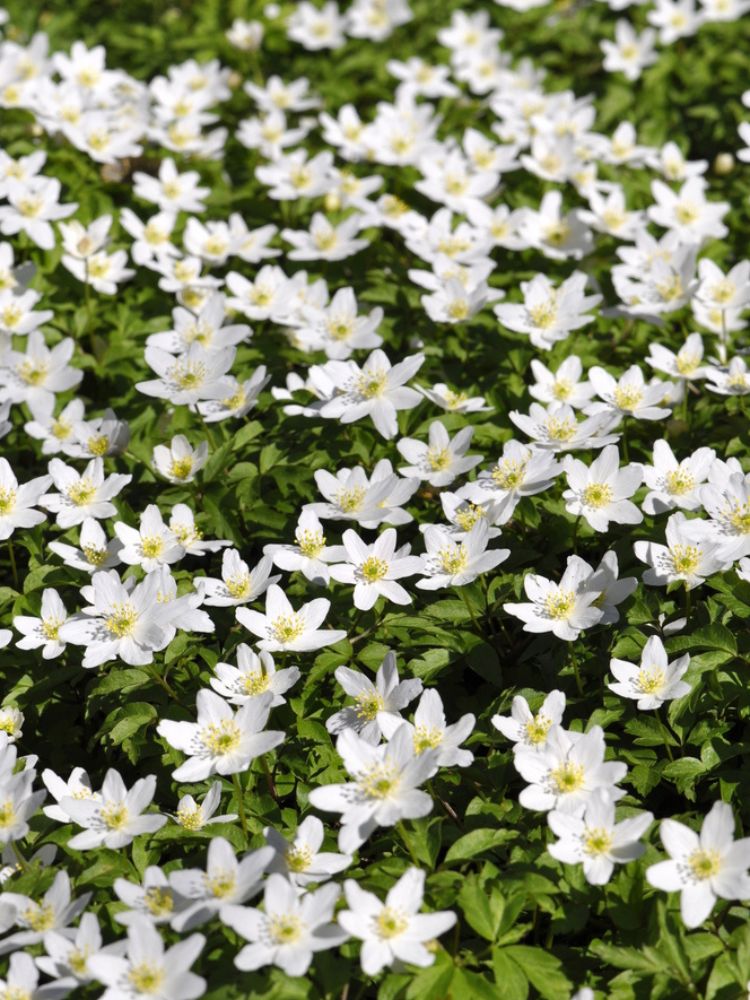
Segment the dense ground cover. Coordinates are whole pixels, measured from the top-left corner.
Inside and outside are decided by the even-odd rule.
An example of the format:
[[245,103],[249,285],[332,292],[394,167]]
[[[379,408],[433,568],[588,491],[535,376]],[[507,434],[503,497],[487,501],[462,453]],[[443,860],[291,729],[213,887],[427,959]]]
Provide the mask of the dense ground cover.
[[0,787],[0,950],[8,959],[0,995],[15,1000],[56,996],[377,999],[744,998],[750,978],[748,791],[750,524],[745,323],[750,305],[747,58],[750,30],[743,1],[557,4],[356,0],[350,5],[72,2],[64,6],[10,3],[0,48]]

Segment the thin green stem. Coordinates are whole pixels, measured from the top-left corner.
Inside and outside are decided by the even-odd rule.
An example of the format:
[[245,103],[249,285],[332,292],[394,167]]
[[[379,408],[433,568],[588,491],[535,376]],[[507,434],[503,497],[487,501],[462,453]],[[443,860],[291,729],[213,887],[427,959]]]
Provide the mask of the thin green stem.
[[459,593],[468,611],[473,623],[475,629],[478,635],[481,637],[483,633],[482,632],[477,618],[465,592],[463,587],[455,587],[454,589]]
[[671,742],[670,731],[663,718],[658,707],[655,711],[655,715],[658,721],[662,734],[665,748],[670,761],[675,761],[671,747]]
[[628,432],[628,421],[626,416],[623,420],[622,438],[621,436],[623,451],[623,456],[626,463],[630,461],[629,453]]
[[419,868],[420,867],[420,863],[414,851],[408,834],[402,821],[396,822],[396,828],[402,841],[407,849],[407,850],[414,865]]
[[570,653],[570,660],[573,667],[576,683],[579,695],[583,696],[584,692],[581,674],[579,668],[578,661],[573,648],[571,646]]
[[17,566],[12,538],[8,538],[9,555],[15,591],[19,591],[19,579]]
[[692,605],[691,600],[691,591],[688,586],[686,581],[685,583],[684,588],[684,611],[686,619],[689,621],[691,613],[691,609]]
[[241,828],[246,839],[249,837],[244,801],[244,793],[239,773],[235,772],[232,777],[236,795]]

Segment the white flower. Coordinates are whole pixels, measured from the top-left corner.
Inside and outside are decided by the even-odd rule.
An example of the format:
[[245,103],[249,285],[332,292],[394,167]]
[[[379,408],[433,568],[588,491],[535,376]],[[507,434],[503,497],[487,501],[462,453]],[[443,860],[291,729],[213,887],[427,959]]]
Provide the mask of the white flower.
[[568,733],[556,725],[549,733],[546,746],[541,750],[519,748],[514,757],[514,766],[529,785],[520,793],[519,802],[526,808],[542,811],[556,810],[569,814],[581,814],[596,789],[601,789],[612,802],[627,794],[614,786],[626,775],[627,765],[616,761],[604,762],[605,746],[604,733],[600,726],[593,726],[584,735]]
[[658,709],[666,701],[683,697],[690,692],[691,686],[680,679],[687,671],[690,661],[689,653],[670,663],[662,641],[658,636],[650,636],[643,648],[639,667],[619,659],[611,659],[610,670],[617,679],[617,683],[609,683],[608,688],[623,697],[637,700],[637,709],[642,710]]
[[396,664],[396,655],[391,651],[385,657],[377,672],[374,685],[364,674],[345,666],[338,667],[334,676],[347,695],[355,699],[355,704],[341,710],[328,718],[326,725],[328,732],[338,735],[349,728],[373,745],[380,743],[382,715],[389,714],[398,725],[402,721],[400,713],[422,690],[422,681],[413,678],[400,681]]
[[705,578],[728,567],[728,561],[707,528],[707,522],[698,520],[687,520],[680,511],[669,517],[666,528],[666,545],[643,540],[635,542],[633,548],[637,558],[651,567],[643,573],[644,583],[662,587],[674,582],[682,582],[687,590],[691,590],[703,583]]
[[242,705],[268,691],[272,696],[271,707],[287,703],[283,694],[296,683],[300,676],[298,667],[291,667],[276,671],[272,655],[264,650],[258,655],[242,642],[236,647],[237,667],[219,661],[214,668],[215,676],[210,679],[211,687],[231,704]]
[[588,374],[595,391],[602,401],[591,403],[584,411],[591,415],[608,413],[621,417],[631,417],[648,420],[660,420],[669,416],[671,411],[663,406],[670,385],[657,381],[646,384],[641,370],[637,365],[633,365],[617,380],[602,368],[597,366],[592,367]]
[[688,336],[680,349],[676,353],[661,345],[655,344],[649,344],[650,356],[647,361],[656,371],[661,371],[678,380],[691,381],[706,378],[708,367],[702,363],[704,351],[702,338],[697,332]]
[[94,573],[92,577],[91,594],[92,605],[84,609],[83,615],[73,617],[60,627],[59,634],[61,641],[86,646],[83,667],[90,668],[118,658],[131,665],[141,665],[153,662],[153,652],[165,648],[173,636],[172,619],[165,606],[158,603],[160,577],[158,573],[151,573],[141,582],[130,588],[123,583],[115,570]]
[[546,409],[536,402],[530,405],[528,416],[514,410],[509,413],[510,420],[533,440],[534,447],[555,452],[599,448],[617,441],[617,436],[609,433],[618,422],[616,417],[610,412],[599,412],[584,419],[579,422],[573,409],[565,404],[553,404]]
[[51,886],[39,900],[13,891],[0,894],[0,904],[10,904],[15,908],[16,914],[15,922],[21,929],[0,941],[0,954],[5,954],[15,949],[41,943],[46,932],[51,930],[68,931],[72,923],[85,908],[91,897],[91,893],[87,893],[77,899],[71,899],[70,879],[65,871],[58,871]]
[[502,524],[509,520],[521,498],[543,492],[551,486],[562,467],[549,450],[540,450],[526,446],[515,440],[509,440],[503,447],[503,453],[494,466],[480,472],[477,480],[463,487],[460,494],[477,503],[496,502],[498,507],[492,522]]
[[200,934],[194,934],[166,950],[159,932],[149,919],[139,916],[128,926],[128,949],[126,957],[100,953],[89,958],[88,963],[94,977],[107,987],[102,997],[108,1000],[126,1000],[149,995],[164,1000],[195,1000],[205,992],[206,980],[188,971],[202,950],[206,939]]
[[354,255],[369,245],[368,240],[355,238],[362,228],[362,216],[355,213],[337,225],[333,225],[322,213],[315,212],[312,218],[309,231],[285,228],[281,230],[281,237],[293,246],[287,253],[288,259],[304,261],[313,260],[338,261]]
[[598,457],[588,467],[582,462],[569,456],[565,458],[564,466],[569,488],[563,492],[566,510],[576,516],[583,516],[595,531],[607,532],[610,521],[620,524],[637,524],[642,522],[643,515],[636,505],[629,500],[641,484],[643,477],[642,465],[632,464],[619,468],[619,451],[615,444],[602,449]]
[[157,732],[172,746],[186,754],[188,759],[173,772],[174,780],[181,782],[200,782],[213,773],[228,775],[244,772],[252,760],[266,753],[281,743],[285,737],[282,731],[265,731],[273,699],[270,693],[262,694],[243,705],[235,712],[219,695],[208,689],[201,689],[196,698],[197,722],[162,720],[157,727]]
[[487,550],[489,528],[486,519],[480,518],[464,536],[462,540],[455,539],[448,529],[437,526],[426,526],[423,533],[427,552],[422,557],[421,572],[426,575],[416,583],[418,589],[433,590],[453,586],[464,586],[493,569],[508,558],[510,550],[504,549]]
[[396,551],[397,534],[394,528],[388,528],[371,544],[367,546],[352,528],[344,532],[342,538],[348,561],[330,566],[330,577],[340,582],[354,585],[353,599],[355,607],[361,610],[368,610],[373,607],[379,597],[400,605],[411,604],[412,598],[396,580],[417,574],[422,570],[421,557],[408,555],[411,547],[407,545]]
[[142,883],[133,883],[121,877],[115,879],[113,886],[115,893],[120,901],[129,908],[115,914],[115,920],[126,927],[141,915],[156,925],[169,922],[177,912],[185,908],[186,902],[171,887],[163,870],[157,866],[147,866],[142,877]]
[[330,784],[312,789],[309,795],[310,804],[319,809],[342,814],[338,844],[341,851],[350,854],[357,850],[378,826],[392,826],[402,818],[418,818],[429,814],[433,805],[431,797],[418,787],[434,773],[438,757],[437,751],[429,749],[417,756],[409,727],[403,723],[386,745],[374,746],[348,728],[339,737],[336,745],[347,772],[354,780],[348,783]]
[[326,585],[330,580],[329,563],[340,560],[345,557],[345,550],[340,546],[329,546],[317,515],[311,509],[304,509],[299,517],[295,531],[295,544],[272,544],[264,546],[264,555],[269,556],[277,567],[288,572],[300,571],[309,581]]
[[[413,723],[406,723],[412,736],[414,750],[418,756],[428,750],[435,750],[438,754],[436,767],[465,767],[472,763],[474,756],[471,751],[462,749],[460,745],[472,732],[476,721],[475,716],[469,712],[455,723],[448,726],[445,715],[443,703],[437,690],[430,689],[423,692],[414,715]],[[393,713],[379,712],[378,721],[386,738],[390,739],[403,723]]]
[[527,573],[524,578],[524,591],[532,603],[507,603],[503,605],[505,611],[521,619],[524,623],[524,631],[539,633],[552,631],[558,638],[568,641],[576,639],[582,631],[599,623],[602,618],[602,611],[596,604],[601,592],[593,589],[591,581],[591,567],[576,555],[568,557],[566,569],[558,585],[537,574]]
[[449,910],[422,914],[418,912],[423,902],[425,876],[423,871],[410,867],[389,890],[384,903],[372,893],[365,891],[353,880],[346,880],[344,887],[348,909],[340,912],[338,918],[341,925],[350,935],[363,941],[360,958],[363,971],[368,976],[375,976],[385,967],[399,962],[424,967],[434,964],[435,954],[424,945],[449,930],[456,922],[456,914]]
[[114,530],[122,545],[119,554],[121,561],[130,565],[139,565],[147,573],[165,565],[177,562],[184,556],[185,552],[174,533],[164,524],[161,513],[155,504],[149,504],[141,516],[138,530],[120,521],[115,522]]
[[159,473],[170,482],[175,483],[193,482],[196,474],[205,464],[208,457],[208,442],[201,441],[197,448],[193,449],[185,436],[180,434],[173,437],[169,446],[161,445],[155,446],[153,450],[153,465]]
[[224,551],[222,559],[222,578],[204,577],[195,577],[196,585],[204,596],[202,601],[208,606],[234,606],[247,603],[264,593],[269,586],[279,580],[280,576],[270,576],[272,560],[265,555],[251,571],[247,563],[241,559],[238,551],[232,548]]
[[322,598],[316,599],[301,606],[299,611],[295,611],[281,588],[274,584],[269,587],[266,596],[266,614],[245,608],[238,608],[236,612],[237,620],[255,635],[261,637],[258,648],[272,652],[289,650],[299,652],[315,650],[339,641],[347,635],[343,630],[321,630],[317,627],[323,622],[330,608],[330,601]]
[[660,439],[653,443],[653,465],[643,466],[644,483],[650,489],[642,504],[643,511],[651,515],[666,512],[676,507],[686,510],[698,510],[701,505],[699,489],[707,479],[711,465],[716,456],[714,449],[705,447],[699,448],[688,457],[678,462],[667,440]]
[[79,537],[79,548],[56,541],[49,542],[49,549],[56,553],[67,565],[91,574],[98,571],[115,567],[120,563],[119,553],[121,546],[119,539],[108,540],[99,522],[93,518],[86,518],[82,521]]
[[716,461],[709,472],[709,483],[699,489],[700,500],[710,518],[709,522],[696,522],[694,526],[698,530],[702,525],[708,529],[708,538],[718,550],[716,555],[729,562],[750,554],[750,478],[744,475],[739,467],[728,469],[726,475],[714,474],[714,469],[724,464]]
[[627,80],[634,81],[640,76],[644,68],[655,63],[658,57],[654,47],[656,32],[648,28],[638,34],[628,20],[618,19],[615,25],[615,41],[601,40],[600,46],[605,55],[603,67],[607,72],[622,72]]
[[13,627],[23,634],[23,638],[16,643],[19,649],[36,649],[42,646],[42,657],[47,660],[58,656],[65,650],[65,643],[60,639],[59,632],[60,628],[68,619],[67,611],[57,591],[51,588],[44,588],[42,598],[40,617],[20,616],[13,617]]
[[103,846],[115,849],[127,846],[137,836],[144,833],[153,833],[167,823],[167,817],[155,813],[143,814],[152,801],[156,787],[156,777],[152,775],[138,780],[129,791],[118,771],[111,768],[107,771],[98,799],[93,797],[81,798],[64,797],[60,803],[61,809],[78,825],[84,827],[84,832],[77,834],[68,841],[68,847],[77,850],[89,850]]
[[20,486],[16,477],[7,459],[0,457],[0,540],[8,539],[17,528],[30,528],[46,520],[46,515],[38,510],[34,509],[43,497],[44,491],[50,487],[52,476],[38,477]]
[[213,837],[209,842],[205,871],[200,869],[186,868],[175,870],[169,876],[170,886],[184,899],[188,901],[188,906],[172,917],[172,927],[180,933],[213,918],[226,904],[240,904],[258,893],[262,884],[262,877],[273,857],[274,851],[268,846],[249,852],[238,861],[234,849],[229,842],[222,837]]
[[495,714],[491,720],[493,726],[509,739],[513,741],[513,750],[517,751],[523,748],[540,751],[546,747],[549,734],[553,727],[561,725],[566,702],[565,694],[558,690],[552,690],[545,698],[537,713],[533,714],[525,697],[518,695],[514,696],[511,709],[511,717]]
[[294,884],[301,887],[314,883],[321,883],[351,865],[352,859],[349,855],[320,851],[324,838],[324,828],[322,823],[316,816],[308,816],[298,827],[291,844],[274,829],[267,827],[263,831],[267,842],[276,852],[268,870],[282,874]]
[[91,982],[93,975],[88,964],[92,955],[120,955],[124,950],[124,942],[115,942],[109,945],[103,945],[102,936],[97,918],[92,912],[86,912],[81,915],[78,927],[71,936],[70,928],[64,931],[52,930],[46,932],[44,936],[44,944],[47,954],[36,958],[37,966],[47,975],[59,980],[64,980],[71,985],[77,983],[83,984]]
[[532,359],[531,368],[536,382],[529,387],[530,394],[539,401],[546,404],[564,403],[578,409],[586,404],[592,397],[594,390],[589,381],[581,381],[583,367],[580,358],[574,354],[563,360],[554,373],[537,359]]
[[494,307],[494,312],[501,324],[508,329],[528,335],[533,346],[543,350],[550,350],[556,342],[566,339],[571,331],[581,328],[594,320],[594,316],[587,313],[601,302],[601,295],[584,295],[587,276],[580,272],[575,272],[556,289],[545,274],[537,274],[530,282],[520,282],[525,304],[503,303]]
[[641,857],[645,849],[639,841],[653,821],[653,815],[648,811],[615,823],[615,805],[602,791],[597,791],[589,798],[582,816],[576,816],[554,810],[548,814],[548,825],[559,839],[546,848],[553,857],[567,864],[582,863],[584,876],[589,884],[602,885],[608,882],[614,870],[615,864],[623,864]]
[[677,233],[684,243],[701,243],[710,238],[721,239],[727,234],[727,228],[722,221],[731,206],[726,202],[708,202],[705,198],[707,183],[703,177],[692,177],[686,180],[678,192],[673,191],[669,186],[658,180],[652,181],[652,192],[657,203],[647,210],[649,218],[654,222]]
[[476,412],[489,412],[493,407],[487,406],[484,396],[470,396],[465,392],[452,390],[444,383],[436,383],[430,388],[416,386],[415,388],[425,396],[428,400],[446,411],[466,414]]
[[699,927],[710,914],[717,898],[732,900],[750,898],[750,877],[747,872],[750,862],[750,837],[733,841],[734,819],[731,806],[718,800],[713,806],[704,820],[699,834],[683,824],[671,819],[662,820],[659,834],[670,859],[650,866],[646,872],[646,878],[651,885],[664,891],[681,893],[680,904],[682,919],[687,928]]
[[202,199],[210,193],[210,188],[199,186],[200,177],[197,171],[189,171],[179,174],[172,158],[162,160],[159,169],[158,179],[141,172],[135,172],[133,176],[135,197],[157,204],[163,211],[176,212],[180,211],[201,213],[206,209]]
[[198,803],[194,797],[190,795],[182,796],[179,801],[175,819],[183,828],[192,832],[202,830],[206,826],[216,823],[227,823],[232,822],[238,818],[237,814],[214,815],[220,803],[222,786],[220,781],[215,781],[211,785],[202,803]]
[[379,433],[386,438],[393,438],[398,432],[396,414],[398,410],[414,408],[423,398],[416,390],[406,387],[405,383],[414,376],[424,362],[424,356],[420,354],[411,356],[392,366],[384,351],[374,350],[361,368],[354,362],[328,362],[325,367],[340,392],[321,406],[320,415],[326,418],[340,419],[342,423],[351,423],[369,416]]
[[135,388],[145,395],[169,400],[173,405],[185,405],[207,400],[219,400],[232,396],[233,384],[227,375],[235,357],[235,349],[231,347],[215,351],[207,351],[196,341],[182,354],[177,357],[156,347],[146,347],[144,359],[157,375],[158,379],[136,383]]
[[289,976],[302,976],[307,972],[315,952],[324,951],[343,943],[349,935],[333,921],[333,912],[341,891],[338,885],[326,885],[314,892],[303,893],[282,875],[274,873],[269,875],[265,888],[264,911],[236,906],[222,907],[221,920],[251,943],[240,950],[235,959],[235,966],[244,971],[251,971],[272,964],[280,968]]
[[479,455],[466,455],[473,433],[473,427],[465,427],[452,438],[441,421],[432,421],[429,430],[429,444],[425,444],[414,439],[404,438],[397,442],[398,450],[411,465],[398,469],[402,475],[415,477],[424,480],[436,487],[446,486],[478,464],[483,458]]
[[351,520],[358,522],[363,528],[373,528],[382,523],[398,525],[410,522],[413,516],[401,508],[419,488],[419,480],[414,478],[402,478],[395,474],[389,460],[383,459],[377,463],[369,478],[362,467],[340,469],[335,476],[322,468],[315,472],[315,481],[326,502],[306,505],[304,509],[324,519]]
[[48,768],[42,772],[42,779],[49,792],[59,805],[44,806],[42,810],[45,816],[64,824],[70,822],[71,817],[59,804],[65,799],[72,798],[76,800],[90,798],[101,802],[101,794],[92,790],[90,778],[84,768],[74,767],[67,782],[58,776],[55,772]]
[[87,518],[104,519],[117,515],[117,508],[111,501],[133,479],[130,474],[113,474],[105,477],[103,459],[98,457],[90,461],[81,474],[55,457],[49,462],[49,471],[55,486],[59,492],[46,494],[39,499],[40,505],[56,515],[56,524],[65,529],[81,523]]

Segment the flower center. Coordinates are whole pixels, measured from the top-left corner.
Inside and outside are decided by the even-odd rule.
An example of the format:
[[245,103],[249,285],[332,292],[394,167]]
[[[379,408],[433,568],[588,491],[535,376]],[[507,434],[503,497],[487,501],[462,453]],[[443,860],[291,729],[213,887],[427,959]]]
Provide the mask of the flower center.
[[17,817],[12,800],[5,800],[0,806],[0,829],[7,829],[15,825],[17,821]]
[[452,458],[451,451],[447,448],[429,448],[426,454],[426,458],[429,468],[437,472],[446,470],[450,467]]
[[187,478],[191,474],[193,467],[193,459],[189,456],[177,459],[173,459],[170,465],[170,473],[173,478],[183,480]]
[[165,977],[164,969],[152,963],[144,962],[131,967],[127,977],[129,982],[134,990],[139,993],[146,994],[155,994],[163,984]]
[[193,808],[182,807],[177,810],[177,819],[180,825],[184,828],[190,831],[201,830],[204,824],[202,807],[198,806]]
[[304,621],[299,613],[293,612],[288,615],[282,615],[273,620],[271,627],[271,633],[273,638],[280,644],[286,644],[294,641],[300,637],[303,633],[305,628]]
[[105,625],[110,634],[118,638],[124,638],[130,636],[134,632],[136,624],[138,620],[138,614],[134,607],[128,602],[114,604],[111,611],[105,618]]
[[680,224],[690,224],[696,221],[699,217],[699,210],[697,204],[690,202],[678,203],[675,207],[675,216]]
[[220,871],[213,875],[205,877],[205,883],[206,887],[212,895],[218,898],[224,898],[235,892],[237,881],[235,873],[231,871]]
[[554,298],[544,303],[535,305],[528,308],[529,315],[534,325],[545,330],[555,323],[557,316],[557,307]]
[[443,731],[438,728],[431,728],[423,726],[417,726],[414,731],[413,742],[414,752],[418,755],[429,749],[433,749],[441,746],[443,735]]
[[144,556],[148,558],[155,558],[162,554],[164,547],[164,541],[162,537],[153,535],[154,536],[143,536],[141,539],[141,549]]
[[325,546],[326,540],[322,530],[305,530],[296,533],[296,538],[301,554],[308,558],[315,558]]
[[102,548],[90,545],[86,546],[83,546],[82,551],[87,561],[94,566],[99,566],[105,561],[107,554],[106,548]]
[[54,641],[58,640],[59,634],[59,629],[64,622],[63,619],[55,618],[50,618],[42,621],[40,627],[42,634],[47,641]]
[[14,509],[16,504],[17,494],[14,489],[0,487],[0,516],[7,515],[11,513]]
[[103,805],[100,810],[101,819],[109,830],[123,830],[127,823],[129,818],[129,813],[127,807],[121,803],[110,802]]
[[245,572],[226,579],[225,583],[227,590],[232,597],[236,599],[240,599],[244,598],[249,594],[251,587],[251,578],[249,573]]
[[356,706],[355,710],[359,719],[363,721],[373,721],[376,717],[378,712],[385,708],[382,696],[376,692],[369,692],[358,696],[356,699]]
[[66,495],[71,502],[77,506],[85,506],[93,501],[97,492],[97,486],[88,478],[82,477],[79,481],[70,485],[66,491]]
[[583,840],[583,849],[585,853],[591,856],[595,856],[607,854],[613,846],[613,838],[609,830],[605,828],[594,828],[588,830]]
[[33,386],[38,386],[44,383],[49,372],[48,366],[44,362],[27,359],[20,364],[18,371],[20,378],[27,384]]
[[184,363],[175,365],[171,371],[171,375],[176,385],[181,389],[185,390],[196,389],[202,385],[206,376],[206,369],[205,365],[199,362],[186,362]]
[[639,670],[636,679],[636,686],[637,690],[644,694],[656,694],[662,690],[665,684],[666,678],[665,672],[659,667],[651,667]]
[[605,507],[611,503],[614,495],[611,487],[605,483],[591,483],[583,490],[581,498],[584,505],[597,509]]
[[464,531],[470,531],[473,526],[484,516],[484,511],[480,506],[467,502],[460,507],[454,514],[455,523]]
[[233,719],[223,719],[218,722],[211,723],[201,729],[200,734],[200,739],[204,746],[215,756],[222,756],[236,751],[240,745],[242,736],[241,729]]
[[716,876],[721,871],[721,857],[719,853],[715,851],[708,851],[699,849],[695,851],[688,857],[687,862],[690,871],[697,880],[702,881]]
[[675,365],[678,372],[683,375],[688,375],[695,371],[700,363],[701,359],[699,355],[679,352],[676,357]]
[[575,792],[581,789],[585,782],[585,773],[583,767],[579,764],[571,762],[566,762],[550,771],[550,779],[554,789],[557,793],[563,795]]
[[639,405],[643,398],[643,393],[641,389],[635,386],[618,386],[615,390],[613,395],[615,403],[620,410],[632,411]]
[[686,470],[679,468],[669,472],[665,477],[668,492],[672,495],[679,496],[689,492],[694,488],[695,484],[694,477]]
[[88,438],[87,447],[90,453],[95,456],[104,456],[108,451],[110,447],[110,438],[106,435],[95,435]]
[[156,917],[161,917],[166,916],[172,913],[174,908],[174,899],[170,889],[162,886],[151,886],[144,892],[144,904],[149,912]]
[[273,917],[269,922],[268,928],[271,937],[276,944],[283,945],[289,945],[295,943],[302,937],[305,925],[299,917],[293,914],[285,914],[285,915]]
[[366,399],[373,399],[382,395],[387,385],[387,374],[382,369],[360,374],[357,380],[356,387],[360,395]]
[[387,562],[374,556],[370,556],[364,561],[360,567],[360,573],[365,582],[370,583],[376,582],[384,578],[388,571],[389,567]]
[[463,545],[456,545],[452,546],[446,546],[438,551],[438,558],[440,566],[443,572],[452,575],[458,574],[465,570],[468,564],[468,554]]
[[702,551],[698,546],[676,544],[670,550],[672,558],[674,570],[677,574],[691,574],[696,571],[700,563]]
[[38,932],[50,930],[55,927],[56,921],[56,917],[54,908],[51,904],[47,903],[38,904],[34,903],[27,908],[21,915],[23,920],[27,923],[30,929]]
[[391,939],[402,934],[408,927],[409,920],[400,910],[388,907],[384,907],[378,916],[375,921],[377,932],[379,937],[386,940]]
[[569,418],[562,419],[553,417],[548,419],[546,426],[546,430],[549,438],[554,441],[567,442],[574,438],[576,433],[577,427],[575,422]]
[[300,873],[305,871],[310,867],[313,857],[313,853],[309,847],[305,844],[289,847],[286,853],[286,863],[289,870],[296,873]]
[[494,467],[491,474],[492,479],[501,489],[510,490],[517,488],[523,483],[525,476],[526,463],[508,459],[505,459]]
[[729,516],[730,524],[740,533],[745,534],[750,532],[750,504],[735,504],[731,509]]
[[398,790],[400,779],[396,770],[391,764],[376,764],[360,776],[358,783],[359,787],[367,798],[383,800],[392,796]]
[[525,724],[525,735],[526,741],[536,746],[540,745],[546,741],[548,732],[552,724],[552,719],[540,712],[536,717],[534,717]]
[[545,599],[544,606],[547,616],[555,620],[564,620],[569,618],[575,607],[575,595],[573,591],[563,590],[557,590],[556,592],[548,595]]
[[336,502],[343,513],[354,513],[360,509],[364,500],[366,493],[365,489],[360,487],[356,487],[350,490],[340,490],[336,495]]
[[75,975],[82,978],[87,975],[87,962],[91,952],[91,947],[85,946],[80,949],[73,949],[68,955],[66,961],[68,966]]

